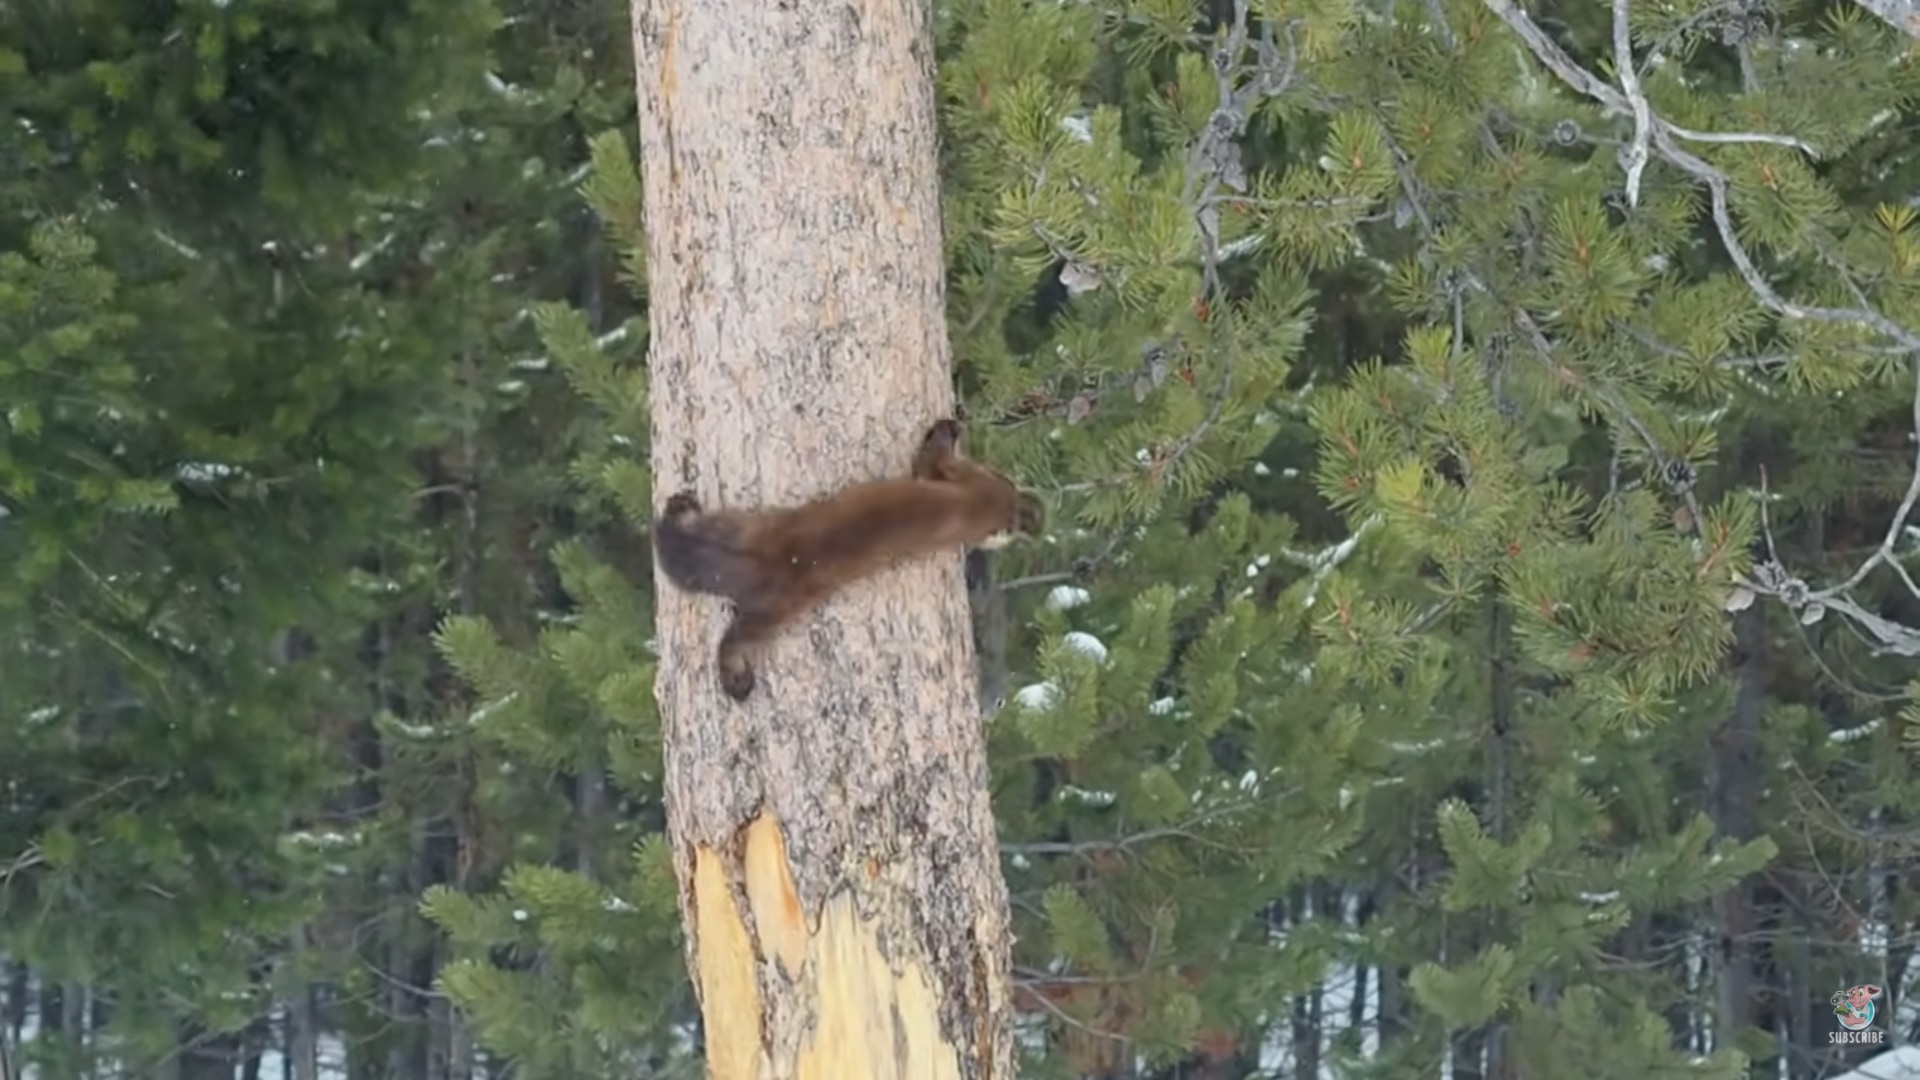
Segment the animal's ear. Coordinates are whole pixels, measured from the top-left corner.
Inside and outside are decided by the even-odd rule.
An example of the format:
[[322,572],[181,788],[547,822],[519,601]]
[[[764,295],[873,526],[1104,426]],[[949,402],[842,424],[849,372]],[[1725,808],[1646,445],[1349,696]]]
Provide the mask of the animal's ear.
[[1864,984],[1861,988],[1870,998],[1879,996],[1882,992],[1882,988],[1869,984]]

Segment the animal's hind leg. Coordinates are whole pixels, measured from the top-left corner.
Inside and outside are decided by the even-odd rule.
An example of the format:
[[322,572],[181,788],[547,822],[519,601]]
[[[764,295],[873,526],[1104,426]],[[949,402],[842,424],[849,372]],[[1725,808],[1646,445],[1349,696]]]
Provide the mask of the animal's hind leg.
[[673,520],[700,514],[702,509],[698,499],[691,490],[684,490],[669,497],[663,508],[662,517]]
[[962,434],[960,423],[952,418],[943,418],[936,421],[928,428],[914,458],[911,474],[917,479],[930,480],[948,480],[952,478],[945,465],[957,456]]
[[738,607],[716,650],[716,664],[720,686],[733,701],[745,702],[756,688],[756,661],[763,654],[765,645],[779,630],[779,622],[772,613],[752,607]]

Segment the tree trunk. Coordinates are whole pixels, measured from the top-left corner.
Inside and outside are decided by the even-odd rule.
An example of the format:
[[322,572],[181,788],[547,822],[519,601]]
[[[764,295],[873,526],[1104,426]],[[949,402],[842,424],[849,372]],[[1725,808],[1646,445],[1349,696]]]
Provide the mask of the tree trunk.
[[[759,666],[754,697],[738,706],[719,691],[712,652],[729,614],[725,602],[659,586],[657,638],[667,805],[690,966],[702,1005],[709,1077],[1000,1078],[1012,1076],[1006,896],[997,856],[958,551],[894,569],[833,599],[782,635]],[[952,410],[940,227],[929,7],[919,0],[633,0],[651,322],[650,379],[655,508],[684,488],[713,508],[791,504],[876,475],[903,475],[927,424]]]
[[303,926],[295,929],[290,937],[289,955],[295,960],[288,996],[284,1051],[290,1066],[286,1073],[293,1080],[319,1080],[318,1044],[320,1036],[320,1021],[317,1014],[315,986],[304,973],[306,967],[298,962],[305,959],[310,947],[309,929]]
[[[1751,609],[1735,617],[1735,698],[1731,712],[1709,744],[1709,809],[1718,832],[1734,842],[1748,842],[1758,835],[1757,812],[1760,779],[1760,721],[1765,699],[1764,615]],[[1718,995],[1714,1032],[1717,1047],[1731,1046],[1741,1029],[1755,1024],[1757,942],[1759,938],[1753,886],[1742,882],[1720,893],[1714,900],[1720,952]]]

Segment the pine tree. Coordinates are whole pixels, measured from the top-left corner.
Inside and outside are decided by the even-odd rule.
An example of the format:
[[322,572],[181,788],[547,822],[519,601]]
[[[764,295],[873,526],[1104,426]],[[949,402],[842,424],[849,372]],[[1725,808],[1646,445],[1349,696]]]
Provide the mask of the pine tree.
[[[1430,64],[1437,38],[1418,31],[1383,40],[1369,77],[1403,105],[1393,131],[1407,216],[1421,246],[1386,282],[1413,323],[1404,371],[1367,373],[1321,414],[1323,491],[1357,522],[1375,513],[1431,554],[1442,589],[1482,601],[1489,723],[1474,817],[1456,803],[1441,810],[1439,838],[1451,876],[1431,893],[1443,911],[1481,914],[1420,946],[1398,933],[1400,960],[1438,951],[1440,967],[1412,967],[1410,988],[1429,1018],[1399,1056],[1405,1075],[1423,1074],[1443,1046],[1474,1075],[1622,1075],[1690,1065],[1727,1076],[1772,1047],[1743,1037],[1751,1003],[1740,995],[1703,1027],[1684,996],[1711,994],[1675,955],[1712,950],[1702,901],[1730,890],[1774,853],[1766,807],[1736,793],[1757,786],[1769,751],[1747,695],[1766,692],[1736,653],[1732,685],[1718,677],[1734,637],[1726,617],[1763,541],[1743,465],[1772,455],[1762,442],[1717,461],[1752,409],[1808,411],[1807,390],[1871,386],[1857,336],[1770,318],[1760,274],[1709,254],[1726,246],[1721,168],[1751,187],[1734,195],[1745,243],[1769,247],[1765,273],[1804,281],[1837,219],[1792,140],[1818,134],[1825,153],[1842,152],[1876,123],[1872,111],[1910,96],[1905,70],[1880,63],[1885,38],[1843,14],[1823,29],[1818,56],[1743,46],[1721,53],[1698,43],[1711,14],[1636,11],[1619,29],[1670,58],[1645,77],[1662,125],[1774,131],[1775,145],[1738,137],[1697,157],[1659,127],[1651,167],[1565,169],[1555,158],[1590,155],[1601,134],[1632,129],[1553,93],[1516,99],[1509,75],[1517,38],[1484,32],[1485,10],[1447,9],[1445,79]],[[1637,90],[1596,90],[1527,14],[1489,4],[1552,74],[1609,104]],[[1720,939],[1753,964],[1766,927],[1721,922]],[[1630,988],[1651,1006],[1678,1001],[1685,1044],[1646,1006],[1607,1008]],[[1608,56],[1611,40],[1583,13],[1562,38]],[[1784,346],[1793,358],[1772,372],[1728,355]],[[1798,302],[1838,302],[1845,286],[1833,278]],[[1692,59],[1711,76],[1682,83],[1675,57]],[[1747,94],[1726,103],[1742,72],[1723,63],[1745,55]],[[1707,735],[1719,749],[1707,770],[1696,764]],[[1586,944],[1567,940],[1554,926],[1580,926]],[[1610,963],[1600,946],[1623,949],[1628,965]],[[1810,997],[1812,987],[1788,982],[1780,991]],[[1583,923],[1570,899],[1596,907]],[[1443,1045],[1421,1029],[1458,1033]],[[1709,823],[1733,835],[1709,843]]]
[[445,366],[422,329],[358,279],[353,236],[372,216],[368,203],[415,180],[425,135],[418,111],[451,86],[477,83],[485,8],[456,4],[278,12],[270,22],[248,7],[150,8],[119,4],[0,11],[0,159],[1,396],[9,403],[0,449],[0,558],[17,570],[0,603],[7,638],[6,789],[1,831],[0,950],[42,993],[41,1035],[19,1057],[58,1076],[176,1061],[184,1072],[228,1070],[265,1052],[282,990],[304,985],[296,941],[324,907],[333,873],[356,858],[312,826],[347,779],[333,725],[365,708],[355,660],[361,630],[390,610],[347,571],[366,550],[407,530],[416,493],[406,456],[426,443],[415,410],[445,397]]
[[[1902,971],[1899,953],[1861,939],[1790,952],[1767,938],[1829,933],[1807,917],[1838,870],[1851,903],[1889,926],[1906,919],[1883,881],[1912,786],[1884,754],[1893,737],[1887,705],[1836,704],[1819,683],[1824,654],[1893,687],[1905,680],[1888,574],[1807,605],[1795,579],[1831,589],[1860,563],[1830,564],[1836,527],[1878,544],[1908,479],[1904,452],[1860,454],[1906,434],[1905,367],[1847,320],[1776,320],[1751,278],[1807,304],[1887,303],[1903,286],[1905,216],[1873,207],[1911,167],[1899,145],[1911,73],[1884,63],[1885,31],[1852,15],[1794,16],[1776,35],[1719,8],[1627,9],[1654,115],[1692,131],[1758,130],[1820,144],[1824,176],[1789,142],[1700,143],[1663,129],[1636,184],[1610,151],[1633,138],[1630,111],[1605,114],[1555,87],[1595,96],[1614,42],[1604,13],[1450,3],[1376,13],[1351,6],[1165,4],[1023,5],[982,1],[939,8],[951,333],[979,451],[1058,496],[1048,544],[998,559],[983,594],[1011,601],[999,625],[1011,701],[990,723],[996,802],[1016,918],[1016,1001],[1057,1050],[1028,1054],[1032,1075],[1352,1070],[1357,1074],[1489,1076],[1735,1075],[1776,1046],[1741,1024],[1817,1043],[1812,1003],[1863,961]],[[593,876],[532,869],[558,856],[537,844],[496,895],[429,903],[464,945],[540,952],[539,965],[462,963],[446,979],[500,1051],[544,1072],[668,1062],[686,1053],[650,1023],[685,1009],[679,972],[608,980],[596,952],[618,949],[623,972],[670,966],[665,848],[646,841]],[[652,808],[649,600],[603,553],[567,546],[556,559],[581,607],[575,624],[529,645],[459,621],[441,639],[494,712],[486,742],[514,762],[575,763],[606,745],[622,795]],[[546,345],[594,407],[573,470],[590,505],[640,521],[654,498],[633,416],[645,379],[590,344],[598,326],[543,308]],[[603,165],[595,198],[637,267],[637,184]],[[1754,269],[1730,264],[1704,166],[1724,170]],[[1807,805],[1831,806],[1822,840],[1786,823]],[[1734,961],[1703,972],[1699,960],[1731,929]],[[1762,985],[1786,1004],[1770,1015],[1748,997]],[[1882,736],[1828,738],[1878,718]]]
[[[676,1055],[668,1024],[687,1010],[684,983],[652,977],[675,966],[672,912],[657,918],[646,903],[644,870],[629,870],[624,855],[659,813],[650,701],[622,665],[639,658],[650,616],[629,587],[606,610],[583,610],[575,599],[612,589],[619,579],[597,556],[634,563],[625,521],[576,456],[621,454],[620,439],[582,421],[579,379],[644,348],[644,325],[627,321],[631,301],[610,277],[615,260],[603,228],[578,197],[591,132],[633,115],[626,14],[527,6],[509,9],[478,95],[454,98],[433,114],[434,182],[388,226],[401,239],[370,262],[391,281],[428,280],[416,301],[452,359],[458,390],[432,418],[435,443],[424,461],[418,528],[382,549],[382,569],[405,613],[385,628],[376,678],[391,691],[360,737],[380,746],[376,812],[362,824],[380,848],[348,909],[378,912],[380,934],[365,934],[345,973],[356,1056],[404,1073],[479,1066],[476,1038],[491,1058],[565,1075],[645,1064],[649,1054]],[[494,890],[515,917],[490,922],[458,904],[470,892],[484,911]],[[592,924],[576,905],[581,896],[604,898]],[[513,947],[544,932],[535,963]],[[629,950],[625,966],[608,967],[612,940]],[[366,977],[365,972],[409,971],[406,982]],[[514,956],[503,971],[488,970],[488,956]],[[658,1011],[660,1022],[636,1029],[636,1018]]]
[[[557,838],[512,848],[500,889],[436,888],[426,897],[425,911],[451,935],[458,959],[443,973],[442,986],[473,1017],[485,1047],[532,1075],[566,1076],[639,1067],[669,1070],[688,1057],[677,1028],[698,1018],[684,971],[672,868],[661,831],[659,718],[653,695],[652,598],[638,583],[651,556],[631,539],[631,522],[647,517],[652,488],[637,458],[648,444],[648,428],[635,403],[645,401],[645,323],[633,322],[596,334],[589,306],[548,301],[530,310],[545,362],[564,379],[578,415],[571,425],[565,487],[576,536],[551,551],[565,606],[530,639],[513,633],[498,615],[457,617],[440,628],[438,645],[473,688],[481,724],[472,738],[502,770],[491,811],[528,836],[520,808],[531,791],[509,777],[531,768],[535,776],[599,767],[608,770],[604,799],[621,813],[594,850],[569,866],[557,861]],[[604,131],[592,144],[592,171],[581,188],[610,245],[629,269],[620,284],[639,294],[643,236],[639,229],[640,187],[631,144],[616,131]]]
[[[1347,334],[1367,345],[1300,380],[1318,445],[1316,492],[1344,516],[1349,541],[1330,551],[1301,671],[1363,723],[1358,740],[1388,771],[1358,806],[1365,838],[1342,869],[1277,901],[1268,916],[1346,922],[1315,899],[1357,900],[1372,912],[1357,961],[1381,964],[1381,1071],[1426,1075],[1437,1057],[1472,1075],[1586,1074],[1603,1066],[1569,1049],[1636,1046],[1616,1067],[1738,1071],[1744,1040],[1698,1036],[1699,981],[1664,957],[1676,919],[1697,949],[1707,900],[1754,871],[1776,849],[1764,817],[1724,841],[1709,839],[1696,746],[1739,703],[1720,670],[1734,640],[1726,617],[1761,534],[1746,478],[1713,473],[1731,407],[1806,411],[1810,394],[1858,387],[1863,408],[1888,365],[1849,368],[1854,339],[1805,320],[1778,328],[1801,355],[1756,392],[1741,392],[1754,366],[1725,356],[1765,341],[1764,297],[1710,248],[1719,231],[1703,212],[1701,159],[1794,190],[1803,214],[1828,208],[1792,155],[1818,114],[1825,153],[1843,153],[1908,98],[1908,69],[1884,64],[1885,36],[1844,13],[1818,31],[1827,51],[1767,52],[1769,91],[1724,105],[1740,52],[1700,44],[1721,29],[1712,10],[1637,12],[1630,32],[1670,56],[1652,79],[1673,124],[1780,130],[1782,137],[1664,158],[1641,175],[1604,167],[1594,148],[1624,124],[1512,77],[1516,65],[1561,58],[1527,19],[1504,5],[1403,6],[1385,21],[1342,9],[1253,4],[1286,89],[1254,108],[1246,145],[1247,222],[1167,197],[1207,190],[1210,117],[1231,131],[1240,113],[1215,114],[1220,36],[1191,36],[1187,4],[1027,12],[987,3],[952,10],[967,39],[943,64],[959,184],[949,194],[956,294],[970,298],[958,346],[1030,471],[1050,466],[1094,529],[1075,545],[1095,598],[1145,554],[1160,523],[1185,511],[1161,493],[1234,475],[1155,448],[1205,446],[1206,398],[1163,380],[1167,369],[1203,376],[1232,353],[1215,338],[1170,366],[1169,327],[1306,273],[1326,290],[1376,290],[1381,298],[1319,294],[1321,320],[1351,304],[1398,331]],[[1039,657],[1049,679],[1015,701],[1015,716],[1046,715],[1062,747],[1096,758],[1121,730],[1059,667],[1126,669],[1133,657],[1059,636],[1063,620],[1042,613]],[[1113,932],[1053,895],[1044,909],[1077,945],[1043,952],[1049,986],[1087,986],[1088,940]],[[1242,1046],[1288,1028],[1293,1067],[1313,1068],[1323,1034],[1296,1018],[1244,1017]],[[1749,205],[1741,224],[1776,246],[1788,235],[1789,201]],[[1040,799],[1081,798],[1082,760],[1052,762]],[[1139,1046],[1112,1029],[1093,1039],[1107,1068],[1126,1067]],[[1208,288],[1208,239],[1230,252],[1227,304]],[[1691,1025],[1680,1043],[1655,1005],[1620,1010],[1594,995],[1634,993]],[[1191,546],[1166,560],[1182,586],[1218,555]],[[1827,445],[1851,445],[1861,428],[1840,415],[1819,424]],[[1278,763],[1317,778],[1340,770],[1296,750]],[[1612,42],[1586,11],[1566,18],[1602,52]],[[1718,82],[1681,84],[1675,56],[1717,73]],[[1185,402],[1185,414],[1141,422],[1133,410]],[[1336,387],[1343,366],[1370,353],[1386,356]],[[1637,948],[1639,965],[1609,963],[1606,948]],[[1299,439],[1274,430],[1274,450],[1297,455]],[[1760,769],[1763,750],[1722,764]],[[1036,274],[1054,291],[1025,304]],[[1113,1016],[1153,1017],[1131,1000]],[[1092,859],[1084,845],[1040,847]],[[1868,616],[1870,635],[1902,641]],[[1298,466],[1276,453],[1267,473]]]
[[[956,350],[1006,460],[1062,489],[1064,509],[1043,566],[1002,567],[1034,651],[1007,709],[993,724],[1000,818],[1016,912],[1021,999],[1062,1052],[1028,1059],[1034,1075],[1127,1075],[1136,1070],[1260,1068],[1268,1033],[1292,1026],[1284,1002],[1310,991],[1338,950],[1341,914],[1307,900],[1360,839],[1369,790],[1386,781],[1381,747],[1412,736],[1434,688],[1433,663],[1419,659],[1412,607],[1377,611],[1369,626],[1399,643],[1388,658],[1354,648],[1355,630],[1325,620],[1353,602],[1347,575],[1387,553],[1355,543],[1316,549],[1268,495],[1275,485],[1303,490],[1294,458],[1309,447],[1298,374],[1311,325],[1312,276],[1348,245],[1364,208],[1389,190],[1394,174],[1367,154],[1382,135],[1363,123],[1329,131],[1328,156],[1360,167],[1330,174],[1306,162],[1254,177],[1243,172],[1239,139],[1253,142],[1287,103],[1302,61],[1299,41],[1229,12],[1194,29],[1186,6],[1137,7],[1122,21],[1093,8],[980,4],[956,8],[942,80],[953,161],[948,195]],[[1400,685],[1401,662],[1430,673]],[[1050,288],[1029,302],[1036,276]]]

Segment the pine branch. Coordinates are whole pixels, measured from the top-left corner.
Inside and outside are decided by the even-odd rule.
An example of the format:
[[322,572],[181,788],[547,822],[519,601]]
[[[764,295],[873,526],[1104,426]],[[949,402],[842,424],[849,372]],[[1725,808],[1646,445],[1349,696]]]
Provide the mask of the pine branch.
[[1281,558],[1311,572],[1311,582],[1302,600],[1302,608],[1310,608],[1316,603],[1318,592],[1328,577],[1346,561],[1357,549],[1361,540],[1370,532],[1384,523],[1383,516],[1377,513],[1368,517],[1344,539],[1314,552],[1305,552],[1283,547],[1278,551]]
[[[1257,63],[1250,69],[1239,62],[1248,47],[1249,0],[1235,0],[1233,22],[1229,25],[1225,43],[1211,55],[1219,102],[1189,153],[1187,174],[1180,201],[1189,208],[1200,236],[1203,272],[1202,296],[1210,300],[1220,295],[1218,221],[1214,199],[1223,183],[1238,193],[1246,189],[1238,142],[1259,99],[1284,93],[1292,84],[1297,70],[1298,52],[1291,20],[1284,25],[1288,51],[1282,61],[1271,23],[1264,23],[1256,49]],[[1235,85],[1249,70],[1255,77]]]
[[23,850],[0,871],[0,886],[6,886],[17,874],[44,864],[45,860],[44,853],[37,843],[31,843]]
[[1920,6],[1912,0],[1854,0],[1858,5],[1881,20],[1894,29],[1910,37],[1920,38]]
[[[1739,374],[1746,378],[1750,385],[1759,386],[1759,382],[1751,377],[1753,372],[1765,372],[1784,368],[1795,360],[1794,354],[1782,352],[1740,357],[1720,357],[1714,360],[1714,366]],[[1618,325],[1620,330],[1651,351],[1671,359],[1684,360],[1692,355],[1686,350],[1663,339],[1642,327],[1623,322]]]
[[[1797,304],[1782,297],[1766,279],[1737,235],[1731,219],[1727,174],[1680,146],[1676,140],[1729,144],[1760,143],[1787,146],[1817,158],[1821,155],[1816,147],[1791,136],[1757,132],[1709,133],[1680,128],[1653,114],[1635,75],[1630,54],[1615,58],[1623,72],[1623,87],[1616,87],[1581,67],[1536,24],[1510,0],[1484,0],[1485,5],[1513,29],[1534,56],[1570,87],[1600,103],[1608,114],[1630,113],[1636,117],[1636,142],[1644,135],[1661,158],[1708,186],[1715,228],[1739,275],[1764,306],[1785,318],[1865,325],[1909,350],[1920,351],[1920,336],[1869,307],[1835,308]],[[1631,147],[1625,154],[1630,202],[1636,195],[1638,174],[1634,166],[1635,151]],[[1626,0],[1616,0],[1616,20],[1624,20]],[[1644,114],[1647,124],[1642,130],[1638,119]],[[1616,48],[1621,46],[1616,25]]]
[[1712,216],[1723,245],[1741,278],[1764,306],[1786,318],[1869,326],[1909,351],[1920,351],[1920,336],[1870,308],[1834,308],[1796,304],[1783,299],[1765,279],[1736,235],[1731,219],[1728,197],[1729,182],[1725,174],[1675,144],[1670,133],[1656,130],[1655,143],[1665,158],[1706,184],[1710,194]]
[[1208,838],[1197,831],[1206,825],[1265,807],[1278,800],[1297,794],[1292,788],[1254,799],[1238,800],[1209,806],[1191,815],[1179,824],[1149,829],[1108,840],[1045,842],[1000,845],[1001,854],[1009,856],[1038,856],[1059,855],[1084,856],[1097,853],[1125,852],[1139,845],[1162,839],[1179,839],[1197,845],[1232,851],[1248,850]]
[[[1224,40],[1210,54],[1218,102],[1189,150],[1180,202],[1198,237],[1203,278],[1198,303],[1211,304],[1224,295],[1219,266],[1251,245],[1221,245],[1219,235],[1220,207],[1225,204],[1257,202],[1247,195],[1239,141],[1259,100],[1285,93],[1297,78],[1299,55],[1292,20],[1282,25],[1262,23],[1257,39],[1249,32],[1250,0],[1235,0],[1232,20],[1225,28]],[[1055,399],[1021,417],[1022,422],[1036,415],[1063,415],[1074,424],[1091,412],[1101,397],[1125,384],[1154,386],[1164,377],[1168,348],[1151,340],[1141,348],[1142,362],[1136,370],[1109,378],[1062,401]],[[1223,413],[1232,388],[1233,368],[1230,355],[1223,359],[1220,378],[1204,417],[1146,465],[1158,476],[1167,476],[1214,431]],[[1115,555],[1126,533],[1117,530],[1097,554],[1078,560],[1070,572],[1019,579],[1000,586],[1007,589],[1086,578]],[[1082,276],[1096,281],[1102,275],[1035,222],[1031,229],[1052,255]],[[1061,494],[1080,493],[1134,482],[1139,470],[1131,470],[1059,487]],[[1241,62],[1250,47],[1254,63]],[[1285,36],[1284,53],[1276,37]]]
[[1095,840],[1071,842],[1038,842],[1000,845],[1002,855],[1024,857],[1066,855],[1079,856],[1127,850],[1136,845],[1160,839],[1182,839],[1198,842],[1199,838],[1187,828],[1167,827],[1148,830],[1112,840]]
[[[1640,441],[1652,458],[1659,464],[1662,475],[1685,502],[1696,530],[1702,517],[1684,462],[1667,453],[1654,437],[1649,427],[1634,414],[1620,395],[1611,388],[1583,376],[1580,380],[1593,389]],[[1555,356],[1555,347],[1531,315],[1520,303],[1503,298],[1477,274],[1463,268],[1457,272],[1460,284],[1491,299],[1508,314],[1529,340],[1540,360],[1558,372],[1565,367]],[[1412,172],[1410,155],[1389,135],[1387,140],[1404,195],[1416,220],[1429,241],[1437,237],[1434,221],[1424,202],[1426,189]]]
[[[1816,148],[1790,136],[1761,133],[1702,133],[1674,126],[1652,112],[1636,77],[1625,29],[1628,0],[1614,0],[1616,65],[1623,75],[1618,88],[1580,67],[1510,0],[1484,0],[1484,4],[1512,28],[1538,60],[1574,89],[1599,102],[1608,113],[1630,112],[1635,118],[1635,145],[1623,154],[1630,202],[1637,192],[1640,140],[1647,139],[1658,156],[1708,186],[1713,225],[1738,275],[1764,307],[1783,317],[1868,327],[1893,343],[1889,353],[1920,353],[1920,335],[1878,311],[1832,255],[1821,250],[1821,258],[1839,274],[1858,307],[1844,308],[1799,304],[1782,297],[1766,279],[1739,238],[1732,222],[1727,174],[1680,146],[1677,140],[1716,143],[1764,143],[1786,146],[1817,157]],[[1920,497],[1920,361],[1915,364],[1912,426],[1917,445],[1913,476],[1880,546],[1844,583],[1816,591],[1773,560],[1755,567],[1754,580],[1744,580],[1727,602],[1728,611],[1744,608],[1757,595],[1773,596],[1800,614],[1802,623],[1817,622],[1828,610],[1841,614],[1874,638],[1889,653],[1920,657],[1920,630],[1889,621],[1862,607],[1851,593],[1878,565],[1891,565],[1911,594],[1920,599],[1920,590],[1893,551]],[[1609,402],[1638,437],[1660,456],[1649,431],[1616,399]],[[1514,316],[1545,357],[1551,346],[1529,315],[1515,307]],[[1696,524],[1701,520],[1689,486],[1682,492]],[[1470,278],[1476,290],[1486,286]]]
[[1069,1014],[1051,1000],[1046,993],[1032,993],[1028,997],[1039,1004],[1061,1021],[1092,1036],[1113,1041],[1125,1045],[1131,1045],[1133,1040],[1126,1035],[1096,1027]]
[[[1798,613],[1803,624],[1818,622],[1829,609],[1849,619],[1874,638],[1886,652],[1904,656],[1920,656],[1920,631],[1883,618],[1863,608],[1851,594],[1878,566],[1890,566],[1913,597],[1920,600],[1920,587],[1898,558],[1895,549],[1920,498],[1920,365],[1916,365],[1911,408],[1916,447],[1913,473],[1899,505],[1878,547],[1845,581],[1825,589],[1812,590],[1803,579],[1793,576],[1774,556],[1755,566],[1752,579],[1741,579],[1739,588],[1728,601],[1728,610],[1741,610],[1757,595],[1773,596]],[[1769,529],[1766,539],[1771,553],[1774,545]]]
[[1630,206],[1637,206],[1642,174],[1649,159],[1649,143],[1652,132],[1652,111],[1640,83],[1633,60],[1630,23],[1630,0],[1612,0],[1612,26],[1615,66],[1621,81],[1621,89],[1630,104],[1634,122],[1634,136],[1622,156],[1626,175],[1626,198]]
[[[1691,531],[1697,533],[1703,518],[1701,508],[1693,491],[1691,467],[1685,462],[1666,453],[1649,428],[1629,407],[1613,387],[1588,379],[1587,384],[1615,413],[1659,464],[1662,477],[1682,500],[1690,514]],[[1511,306],[1513,318],[1532,342],[1543,360],[1557,366],[1559,362],[1553,358],[1553,345],[1529,313],[1516,304]]]

